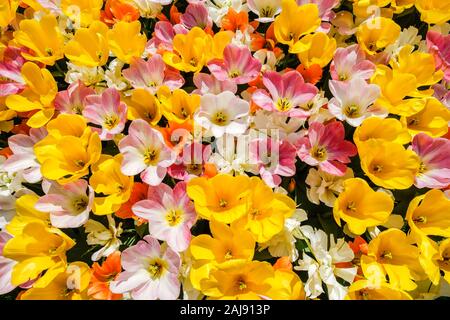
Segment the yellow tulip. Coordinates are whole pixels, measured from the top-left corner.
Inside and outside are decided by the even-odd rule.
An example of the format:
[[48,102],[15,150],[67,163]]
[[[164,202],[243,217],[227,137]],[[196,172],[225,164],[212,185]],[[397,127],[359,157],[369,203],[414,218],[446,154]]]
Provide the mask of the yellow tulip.
[[[385,7],[386,5],[395,0],[355,0],[353,3],[353,15],[358,18],[365,20],[371,16],[375,14],[385,18],[392,19],[394,11],[393,8]],[[411,1],[407,0],[405,1]]]
[[0,5],[0,28],[7,28],[10,22],[14,20],[16,15],[16,11],[18,8],[20,1],[16,0],[4,0]]
[[77,27],[87,27],[93,22],[100,19],[100,11],[103,5],[103,0],[61,0],[61,8],[64,14],[70,18],[74,22]]
[[13,120],[17,115],[17,113],[13,110],[8,109],[5,103],[6,98],[0,98],[0,132],[8,132],[12,130],[14,126],[14,120]]
[[361,163],[361,167],[366,175],[370,178],[373,183],[384,188],[391,189],[406,189],[412,186],[420,165],[420,159],[413,151],[405,149],[402,145],[392,142],[385,141],[377,139],[371,139],[364,143],[362,147],[358,147]]
[[[434,285],[438,285],[441,277],[440,272],[440,267],[439,260],[443,258],[439,254],[439,245],[431,239],[421,232],[417,232],[417,227],[411,233],[416,240],[419,250],[419,261],[423,269],[427,276]],[[443,266],[445,267],[445,262]]]
[[411,140],[411,136],[405,126],[398,120],[394,118],[387,118],[383,119],[378,117],[370,117],[365,119],[359,127],[357,127],[354,133],[353,139],[359,149],[363,147],[363,143],[371,139],[380,139],[393,142],[400,144],[408,144]]
[[[301,47],[308,48],[307,50],[301,51],[297,54],[299,59],[303,65],[307,68],[315,64],[317,64],[322,68],[326,66],[332,59],[336,50],[336,40],[327,36],[326,33],[318,32],[313,34],[307,35],[301,39],[298,43],[301,43]],[[294,45],[293,51],[298,51],[295,50],[296,46]]]
[[251,203],[246,214],[234,223],[237,228],[248,230],[253,234],[257,242],[265,242],[270,240],[275,235],[283,230],[285,219],[291,216],[295,210],[296,206],[295,201],[285,195],[273,192],[271,188],[266,185],[265,182],[258,177],[250,177],[250,185],[251,193],[250,195]]
[[429,24],[442,24],[450,20],[450,4],[448,1],[436,0],[416,0],[415,5],[417,9],[421,14],[421,20]]
[[357,41],[361,47],[367,54],[372,55],[376,54],[379,50],[383,49],[390,44],[392,44],[396,41],[400,34],[401,28],[392,19],[381,17],[375,17],[367,20],[358,26],[356,33]]
[[200,283],[203,279],[208,279],[210,272],[220,264],[230,260],[237,259],[251,261],[254,255],[255,241],[251,233],[247,231],[227,226],[226,224],[211,220],[210,225],[212,236],[202,234],[193,238],[190,243],[189,252],[192,258],[193,262],[189,277],[192,284],[197,290],[201,290]]
[[[376,70],[371,79],[371,83],[376,84],[381,88],[381,96],[376,100],[375,104],[388,109],[390,113],[403,116],[408,116],[417,113],[423,109],[426,101],[422,98],[422,94],[419,93],[417,89],[419,85],[415,76],[409,73],[402,73],[397,70],[393,70],[386,66],[382,65],[378,65]],[[417,95],[421,96],[415,98]]]
[[296,1],[292,0],[282,0],[282,12],[275,18],[274,25],[274,33],[278,42],[289,45],[289,51],[292,53],[297,53],[308,49],[308,44],[299,43],[300,38],[315,31],[320,26],[321,20],[319,17],[319,12],[317,4],[311,4],[297,5]]
[[450,237],[450,201],[441,190],[431,190],[424,194],[416,197],[409,203],[406,218],[411,229],[415,232],[421,233],[425,235],[432,235],[446,237]]
[[230,300],[261,300],[263,295],[264,297],[271,286],[266,281],[274,276],[274,271],[271,265],[267,262],[239,260],[232,260],[221,264],[217,269],[212,270],[208,279],[203,279],[200,284],[202,293],[211,299]]
[[349,287],[347,296],[344,298],[347,300],[412,300],[412,297],[408,293],[404,291],[394,287],[388,283],[382,283],[378,286],[371,286],[369,280],[358,280]]
[[182,123],[188,120],[193,120],[193,115],[200,105],[200,96],[196,94],[189,94],[182,89],[175,89],[172,93],[167,86],[162,86],[158,91],[157,95],[162,107],[162,112],[166,119],[173,122]]
[[27,86],[25,90],[19,94],[12,95],[7,97],[5,103],[9,109],[19,112],[25,112],[37,110],[27,121],[27,125],[34,128],[39,128],[45,125],[53,116],[55,111],[53,101],[58,91],[57,85],[50,71],[44,68],[39,68],[35,63],[27,62],[22,66],[21,73],[24,80]]
[[270,289],[266,292],[266,296],[274,300],[305,300],[305,293],[302,282],[298,275],[294,271],[278,269],[274,271],[274,276],[266,280],[270,287]]
[[385,275],[389,276],[389,283],[395,288],[408,291],[416,289],[417,284],[412,280],[422,280],[426,277],[422,268],[419,262],[419,252],[417,247],[412,244],[412,239],[406,236],[406,234],[400,230],[395,228],[391,228],[380,233],[377,237],[369,242],[367,255],[361,256],[361,264],[364,274],[372,272],[370,270],[379,269]]
[[42,17],[39,21],[34,19],[26,19],[21,21],[19,25],[19,30],[14,32],[14,40],[18,44],[31,50],[32,54],[30,53],[22,52],[22,56],[26,59],[32,61],[37,61],[47,65],[54,65],[55,61],[63,58],[64,39],[59,29],[56,18],[54,15],[49,14]]
[[414,114],[400,118],[402,123],[408,130],[412,135],[423,132],[433,137],[440,137],[444,135],[448,132],[448,123],[450,120],[450,112],[440,101],[433,97],[424,99],[425,103],[424,108],[420,111]]
[[[213,38],[203,30],[197,27],[193,27],[187,34],[177,34],[173,40],[173,48],[174,52],[165,52],[163,55],[163,59],[165,63],[179,70],[187,72],[199,72],[212,57],[213,47]],[[223,48],[227,45],[225,44]]]
[[108,37],[109,47],[115,56],[126,63],[130,63],[133,57],[139,57],[143,54],[147,40],[145,34],[140,34],[141,26],[139,21],[128,22],[120,21],[113,25],[115,26],[107,33]]
[[52,180],[56,180],[62,184],[74,181],[89,173],[89,166],[95,163],[99,159],[101,152],[101,142],[97,133],[92,131],[86,124],[85,120],[82,116],[69,114],[60,114],[57,118],[51,121],[47,125],[48,135],[34,146],[34,150],[37,159],[41,165],[41,171],[44,177]]
[[103,215],[110,214],[118,210],[121,206],[121,205],[129,200],[133,186],[134,178],[126,176],[121,172],[122,155],[120,154],[113,157],[108,155],[102,155],[97,163],[91,167],[93,173],[89,180],[89,183],[93,188],[95,192],[103,194],[103,196],[96,196],[94,199],[93,212],[98,215]]
[[21,234],[16,235],[6,243],[3,252],[4,256],[18,262],[13,268],[11,282],[15,285],[19,285],[31,280],[36,279],[43,271],[47,270],[44,276],[39,279],[39,281],[34,284],[36,287],[45,285],[54,278],[55,274],[64,267],[66,260],[65,252],[73,247],[75,242],[58,228],[51,228],[43,221],[34,220],[26,224],[23,228]]
[[207,60],[216,59],[223,59],[223,52],[225,48],[231,41],[233,39],[234,33],[230,31],[220,31],[216,33],[215,33],[212,39],[212,51],[206,53],[210,55],[209,56]]
[[28,223],[33,222],[44,222],[44,224],[50,227],[51,226],[49,216],[50,214],[36,210],[34,206],[39,199],[38,195],[32,194],[28,194],[22,196],[17,199],[15,203],[15,207],[16,213],[11,221],[7,224],[6,229],[10,234],[15,236],[21,234],[24,228]]
[[65,56],[73,63],[80,66],[92,67],[103,66],[107,62],[109,55],[109,50],[107,38],[108,27],[103,23],[99,21],[95,21],[87,28],[81,28],[76,31],[74,38],[67,43],[65,49]]
[[412,7],[413,7],[416,1],[417,0],[392,0],[390,1],[391,5],[391,8],[394,9],[394,13],[398,14],[403,12],[403,11]]
[[196,212],[202,217],[209,220],[214,219],[220,222],[227,223],[231,223],[248,213],[249,208],[250,178],[246,176],[238,176],[234,177],[227,174],[219,174],[210,179],[203,177],[195,178],[189,181],[187,187],[187,194],[194,202]]
[[442,241],[439,246],[439,257],[438,261],[439,267],[444,273],[444,278],[450,285],[450,239],[445,239],[447,240]]
[[[425,86],[429,86],[435,84],[441,80],[444,74],[442,70],[436,70],[435,60],[432,54],[418,51],[413,51],[414,47],[411,45],[404,45],[401,49],[396,59],[391,59],[389,63],[393,69],[403,73],[411,74],[415,76],[417,85],[418,87]],[[419,91],[419,94],[426,96],[432,95],[433,91],[431,90]]]
[[27,290],[22,294],[20,296],[20,300],[87,300],[88,298],[87,291],[91,277],[91,269],[86,263],[77,261],[69,264],[66,268],[62,270],[44,287],[33,287]]
[[128,120],[143,119],[149,123],[154,126],[158,123],[161,118],[161,108],[160,103],[156,97],[144,89],[133,89],[130,97],[124,97],[123,100],[128,106],[127,112],[127,116]]
[[341,227],[341,219],[345,221],[349,229],[353,234],[360,235],[364,233],[368,227],[372,227],[380,225],[387,222],[394,206],[394,201],[387,193],[373,191],[365,180],[358,178],[352,178],[343,181],[344,190],[338,197],[334,204],[333,211],[334,218],[337,224]]

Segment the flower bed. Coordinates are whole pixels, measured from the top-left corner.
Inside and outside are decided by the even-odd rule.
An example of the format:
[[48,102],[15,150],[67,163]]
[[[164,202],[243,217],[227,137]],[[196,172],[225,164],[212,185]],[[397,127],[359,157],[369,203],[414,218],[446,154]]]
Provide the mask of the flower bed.
[[145,299],[332,299],[432,299],[450,295],[450,146],[448,131],[450,116],[450,2],[435,0],[350,0],[238,0],[234,1],[110,0],[6,0],[0,7],[0,299]]

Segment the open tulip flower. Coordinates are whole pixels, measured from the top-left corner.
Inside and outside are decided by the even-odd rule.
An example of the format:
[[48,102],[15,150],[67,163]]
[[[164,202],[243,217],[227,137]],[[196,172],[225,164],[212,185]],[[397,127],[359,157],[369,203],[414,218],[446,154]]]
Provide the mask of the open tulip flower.
[[446,0],[0,0],[0,300],[406,300],[450,298],[450,3]]

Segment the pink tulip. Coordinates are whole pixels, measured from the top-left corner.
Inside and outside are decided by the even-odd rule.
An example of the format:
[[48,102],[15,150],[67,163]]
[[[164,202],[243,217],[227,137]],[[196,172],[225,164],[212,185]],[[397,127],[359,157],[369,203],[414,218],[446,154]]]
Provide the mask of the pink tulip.
[[428,31],[427,36],[426,34],[427,45],[429,52],[433,55],[435,59],[436,69],[441,69],[444,73],[444,77],[445,81],[450,82],[450,35],[443,35],[435,31]]
[[184,14],[181,15],[180,20],[181,23],[185,28],[190,29],[197,27],[203,29],[212,27],[212,19],[208,16],[208,11],[204,3],[201,2],[197,3],[190,3],[187,7]]
[[296,71],[291,71],[281,74],[274,71],[269,71],[263,74],[263,83],[269,92],[269,94],[266,90],[260,89],[255,91],[252,96],[252,99],[254,103],[265,110],[278,112],[291,117],[307,119],[311,113],[299,106],[305,105],[314,98],[318,91],[316,87],[311,84],[306,84],[300,73]]
[[178,278],[179,271],[181,264],[180,256],[169,247],[165,247],[160,245],[157,239],[147,235],[135,245],[128,248],[123,251],[121,257],[121,263],[124,271],[119,274],[116,280],[110,282],[110,288],[113,293],[130,293],[133,300],[154,300],[158,299],[165,300],[174,300],[178,298],[180,291],[180,282]]
[[346,82],[343,81],[329,80],[329,87],[334,97],[328,102],[328,109],[338,120],[345,121],[352,126],[355,127],[359,126],[363,121],[365,119],[372,116],[386,117],[388,114],[388,110],[379,106],[374,105],[374,103],[380,95],[380,89],[378,85],[373,84],[369,84],[361,78],[352,78],[351,80]]
[[217,95],[224,91],[231,91],[234,95],[237,91],[237,85],[232,80],[228,79],[221,81],[217,79],[212,75],[204,73],[198,73],[193,76],[193,81],[197,89],[196,89],[191,93],[202,95],[209,93],[212,94]]
[[160,184],[164,178],[167,172],[167,168],[174,163],[176,156],[165,144],[162,134],[158,131],[150,126],[147,122],[141,119],[137,119],[132,122],[128,130],[128,135],[119,142],[119,149],[124,157],[121,169],[124,174],[129,176],[133,176],[140,173],[142,181],[152,186],[156,186]]
[[140,88],[148,90],[151,94],[156,94],[157,90],[163,85],[167,86],[172,90],[182,87],[184,83],[183,77],[176,71],[168,68],[163,61],[161,55],[156,54],[146,61],[141,58],[134,58],[129,68],[122,71],[123,75],[130,83],[135,88]]
[[185,251],[188,247],[192,236],[190,230],[196,219],[196,213],[193,205],[186,193],[186,182],[178,182],[172,190],[168,185],[163,183],[156,187],[149,186],[147,199],[139,201],[133,205],[132,210],[134,214],[149,221],[149,231],[152,236],[159,240],[166,241],[169,246],[175,251],[180,252]]
[[43,190],[47,194],[39,198],[35,205],[36,209],[43,212],[49,212],[52,225],[58,228],[77,228],[83,225],[88,221],[94,198],[94,191],[88,184],[86,180],[82,179],[63,185],[54,182],[52,183],[44,180],[43,184]]
[[225,48],[223,53],[224,57],[223,59],[213,59],[207,65],[210,71],[218,80],[223,81],[228,79],[237,84],[245,84],[255,79],[259,75],[261,68],[261,62],[252,56],[250,50],[244,46],[238,46],[233,44],[229,44]]
[[21,171],[24,179],[30,183],[34,183],[38,182],[43,178],[40,169],[40,165],[36,158],[34,151],[34,145],[41,140],[47,135],[47,130],[44,128],[30,128],[29,135],[21,134],[17,134],[8,138],[8,145],[13,154],[3,163],[3,169],[12,174]]
[[124,128],[127,117],[127,105],[120,101],[120,94],[115,88],[108,88],[100,95],[90,95],[85,98],[85,107],[83,111],[83,115],[88,121],[101,126],[101,129],[97,128],[93,128],[93,130],[97,131],[102,140],[109,140],[113,139],[115,135],[121,133]]
[[5,245],[13,236],[5,232],[0,232],[0,295],[2,295],[10,292],[17,287],[11,283],[12,274],[14,266],[18,263],[14,260],[10,259],[3,256],[3,249]]
[[84,100],[88,95],[95,95],[95,90],[86,86],[79,80],[74,82],[65,90],[58,92],[54,101],[55,109],[62,113],[77,114],[81,114],[85,107]]
[[324,171],[333,175],[342,176],[345,174],[347,168],[345,164],[350,162],[350,157],[357,154],[357,150],[354,144],[348,141],[344,140],[345,134],[344,126],[341,122],[335,121],[325,125],[319,122],[312,122],[309,127],[307,136],[299,139],[296,143],[298,149],[297,154],[302,161],[312,166],[318,166]]
[[434,92],[433,96],[443,103],[450,111],[450,90],[448,90],[444,84],[439,83],[434,85],[433,84],[432,88],[434,91]]
[[3,57],[3,61],[0,61],[0,97],[11,95],[17,93],[25,88],[25,82],[21,74],[21,69],[24,63],[25,63],[25,59],[21,55],[22,50],[17,48],[12,47],[8,47],[4,50]]
[[335,53],[333,60],[330,66],[330,72],[333,80],[346,81],[354,78],[358,78],[366,80],[371,77],[375,70],[375,65],[370,61],[365,59],[364,51],[360,48],[358,44],[355,44],[345,48],[338,48]]
[[259,173],[262,179],[271,187],[277,187],[281,182],[281,176],[289,177],[294,175],[296,171],[295,163],[296,161],[296,149],[292,144],[285,140],[275,140],[267,136],[266,138],[253,140],[250,144],[250,158],[252,162],[257,164]]
[[175,179],[182,180],[186,181],[194,177],[202,175],[204,170],[204,164],[209,158],[211,154],[211,145],[205,145],[198,142],[192,142],[192,143],[185,145],[182,150],[175,163],[168,168],[168,174]]
[[430,137],[424,133],[420,133],[414,136],[412,144],[412,150],[418,154],[422,162],[420,168],[419,173],[416,177],[415,182],[415,186],[419,188],[432,188],[437,189],[446,188],[450,183],[450,160],[449,156],[450,152],[450,140],[443,138],[434,138]]

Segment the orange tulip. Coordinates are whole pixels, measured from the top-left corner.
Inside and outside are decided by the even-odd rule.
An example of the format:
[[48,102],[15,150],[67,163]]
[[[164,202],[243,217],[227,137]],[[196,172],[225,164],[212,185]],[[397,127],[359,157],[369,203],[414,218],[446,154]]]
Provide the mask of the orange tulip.
[[101,300],[118,300],[122,298],[122,294],[116,294],[112,293],[109,287],[109,282],[115,280],[117,276],[121,271],[121,255],[120,251],[116,251],[107,257],[107,259],[100,265],[99,263],[95,262],[92,267],[92,275],[88,290],[88,295],[94,299]]
[[148,185],[144,183],[136,182],[135,181],[131,194],[130,199],[121,206],[115,213],[116,216],[120,218],[125,219],[132,218],[138,220],[139,218],[135,215],[134,214],[131,209],[133,205],[137,202],[141,200],[147,199]]
[[187,141],[188,137],[193,131],[193,125],[191,120],[188,120],[182,123],[177,123],[169,120],[168,126],[164,128],[155,128],[162,133],[164,139],[167,146],[175,151],[179,153],[182,149]]
[[107,0],[105,4],[105,9],[101,13],[101,20],[108,25],[112,25],[119,21],[131,22],[139,19],[140,15],[138,9],[129,3],[125,3],[119,0]]
[[322,69],[318,64],[314,64],[309,67],[310,68],[305,68],[305,66],[301,64],[295,69],[300,72],[304,79],[307,83],[315,84],[320,81],[320,80],[322,76]]
[[222,19],[222,29],[231,31],[236,32],[236,30],[239,30],[243,32],[246,30],[249,24],[247,12],[237,12],[232,8],[230,8],[228,12]]

